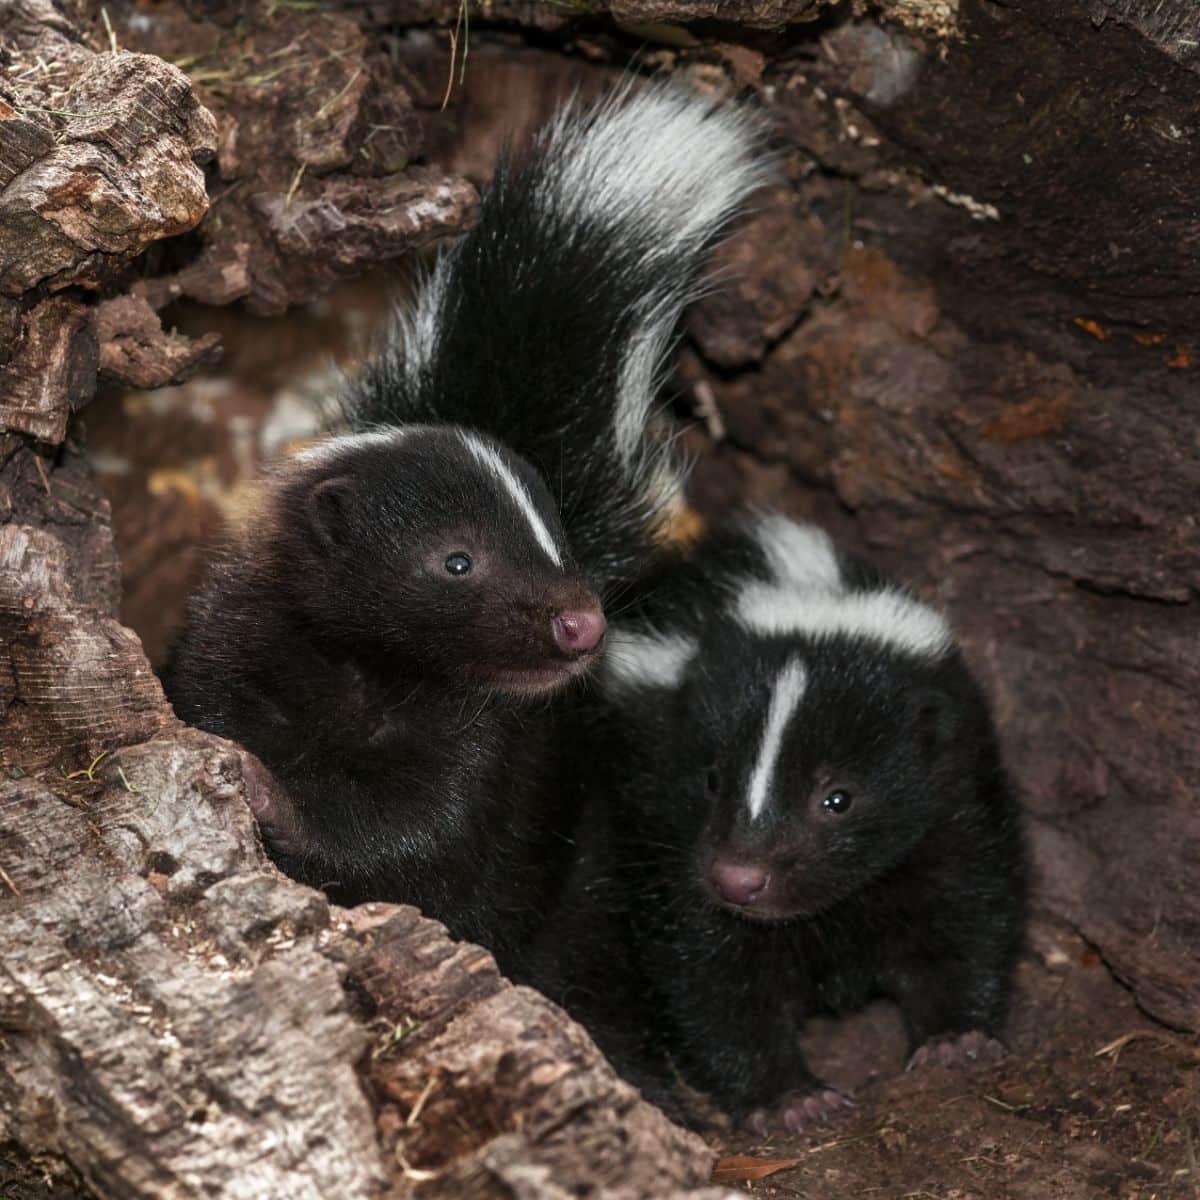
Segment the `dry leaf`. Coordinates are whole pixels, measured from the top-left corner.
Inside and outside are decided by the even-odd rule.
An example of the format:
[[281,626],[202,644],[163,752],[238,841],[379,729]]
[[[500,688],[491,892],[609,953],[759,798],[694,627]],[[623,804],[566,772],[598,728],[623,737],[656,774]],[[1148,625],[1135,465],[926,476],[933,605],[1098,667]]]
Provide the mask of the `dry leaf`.
[[717,1184],[729,1184],[763,1179],[777,1172],[792,1168],[801,1162],[801,1158],[773,1159],[764,1159],[746,1155],[740,1155],[722,1159],[717,1162],[712,1173],[712,1183]]

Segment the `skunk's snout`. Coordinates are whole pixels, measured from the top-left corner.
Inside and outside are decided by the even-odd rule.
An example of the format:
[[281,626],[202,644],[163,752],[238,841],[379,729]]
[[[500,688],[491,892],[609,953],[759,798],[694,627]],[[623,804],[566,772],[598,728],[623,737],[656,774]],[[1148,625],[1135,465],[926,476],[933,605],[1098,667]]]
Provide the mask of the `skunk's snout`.
[[603,613],[598,609],[568,609],[557,612],[552,619],[553,638],[558,648],[565,653],[580,655],[593,651],[599,646],[605,635],[607,624]]
[[768,893],[771,877],[769,870],[760,864],[750,864],[718,859],[712,864],[711,875],[713,884],[718,894],[726,903],[739,907],[750,907],[757,901],[764,899]]

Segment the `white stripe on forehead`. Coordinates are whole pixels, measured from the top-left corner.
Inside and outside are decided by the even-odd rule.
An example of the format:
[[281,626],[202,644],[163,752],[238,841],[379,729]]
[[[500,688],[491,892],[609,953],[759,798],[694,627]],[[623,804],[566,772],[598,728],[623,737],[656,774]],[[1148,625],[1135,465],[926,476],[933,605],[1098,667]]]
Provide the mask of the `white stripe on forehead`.
[[807,683],[807,673],[799,658],[792,658],[784,666],[774,682],[758,757],[749,783],[747,802],[751,819],[757,819],[763,811],[771,794],[775,772],[782,746],[783,736],[804,694]]
[[400,426],[353,434],[338,435],[308,447],[293,456],[292,461],[309,465],[314,465],[331,461],[344,450],[351,450],[373,446],[395,445],[407,435],[408,430]]
[[606,691],[618,693],[646,688],[674,688],[679,685],[688,666],[698,650],[698,643],[694,638],[677,634],[639,634],[610,627],[607,648],[603,659],[601,676]]
[[541,516],[538,512],[528,491],[495,450],[470,433],[464,431],[461,436],[464,443],[476,459],[500,485],[512,500],[528,523],[537,542],[556,567],[563,567],[562,556]]
[[922,657],[937,658],[949,650],[953,641],[948,625],[939,613],[893,587],[857,592],[796,592],[757,583],[744,587],[735,600],[735,613],[740,624],[752,633],[770,635],[798,635],[818,639],[841,637],[869,640],[890,648]]

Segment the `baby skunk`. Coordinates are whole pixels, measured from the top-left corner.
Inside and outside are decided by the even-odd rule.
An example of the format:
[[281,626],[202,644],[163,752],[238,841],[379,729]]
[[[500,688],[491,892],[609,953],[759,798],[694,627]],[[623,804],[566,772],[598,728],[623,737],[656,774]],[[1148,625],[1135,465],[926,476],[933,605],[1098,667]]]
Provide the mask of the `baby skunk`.
[[760,1134],[778,1125],[796,1130],[846,1099],[813,1077],[796,1039],[811,1014],[846,1012],[881,994],[899,1003],[915,1064],[998,1052],[1023,920],[1026,866],[1014,795],[1002,767],[988,709],[941,616],[836,549],[824,532],[777,515],[761,515],[714,534],[653,579],[637,609],[613,628],[602,672],[603,697],[578,736],[589,755],[570,764],[570,780],[583,802],[577,869],[564,910],[548,923],[533,979],[587,1023],[618,1066],[655,1098],[664,1096],[672,1070]]
[[257,788],[257,812],[268,846],[284,870],[346,902],[381,899],[414,903],[455,932],[506,954],[542,911],[557,723],[563,704],[527,703],[562,692],[600,653],[606,628],[598,591],[620,583],[650,551],[653,525],[675,486],[646,433],[657,377],[683,302],[694,292],[709,247],[759,178],[748,119],[739,112],[662,85],[620,94],[589,113],[569,108],[539,137],[521,167],[502,166],[474,231],[444,255],[344,403],[355,429],[279,465],[267,480],[265,506],[255,526],[226,545],[195,600],[168,674],[168,691],[181,718],[244,744],[268,767],[277,785]]

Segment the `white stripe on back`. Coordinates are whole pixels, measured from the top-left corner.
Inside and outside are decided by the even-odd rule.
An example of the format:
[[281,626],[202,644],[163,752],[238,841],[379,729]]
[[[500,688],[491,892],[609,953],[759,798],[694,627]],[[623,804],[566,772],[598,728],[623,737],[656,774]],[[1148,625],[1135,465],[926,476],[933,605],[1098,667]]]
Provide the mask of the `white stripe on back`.
[[562,556],[541,516],[538,512],[527,489],[511,470],[496,451],[468,432],[463,432],[460,437],[476,459],[495,479],[508,494],[528,523],[538,543],[554,565],[561,568],[563,564]]
[[750,780],[747,799],[751,819],[757,819],[765,808],[772,791],[775,772],[781,750],[783,735],[803,696],[807,683],[807,673],[799,658],[792,658],[784,666],[774,682],[759,754]]
[[844,587],[841,571],[832,539],[825,531],[812,524],[801,524],[777,513],[763,513],[754,524],[753,535],[763,551],[772,574],[780,585],[788,585],[797,590],[811,587],[840,590]]
[[875,641],[885,647],[924,657],[936,658],[947,652],[953,643],[949,628],[942,615],[896,588],[886,587],[879,590],[841,593],[818,590],[798,592],[754,581],[743,587],[735,599],[735,613],[740,624],[752,633],[771,635],[799,635],[817,639],[839,636]]
[[678,634],[640,634],[610,627],[607,647],[602,663],[602,680],[607,691],[616,692],[645,688],[674,688],[679,685],[688,666],[698,651],[698,642],[693,638]]

